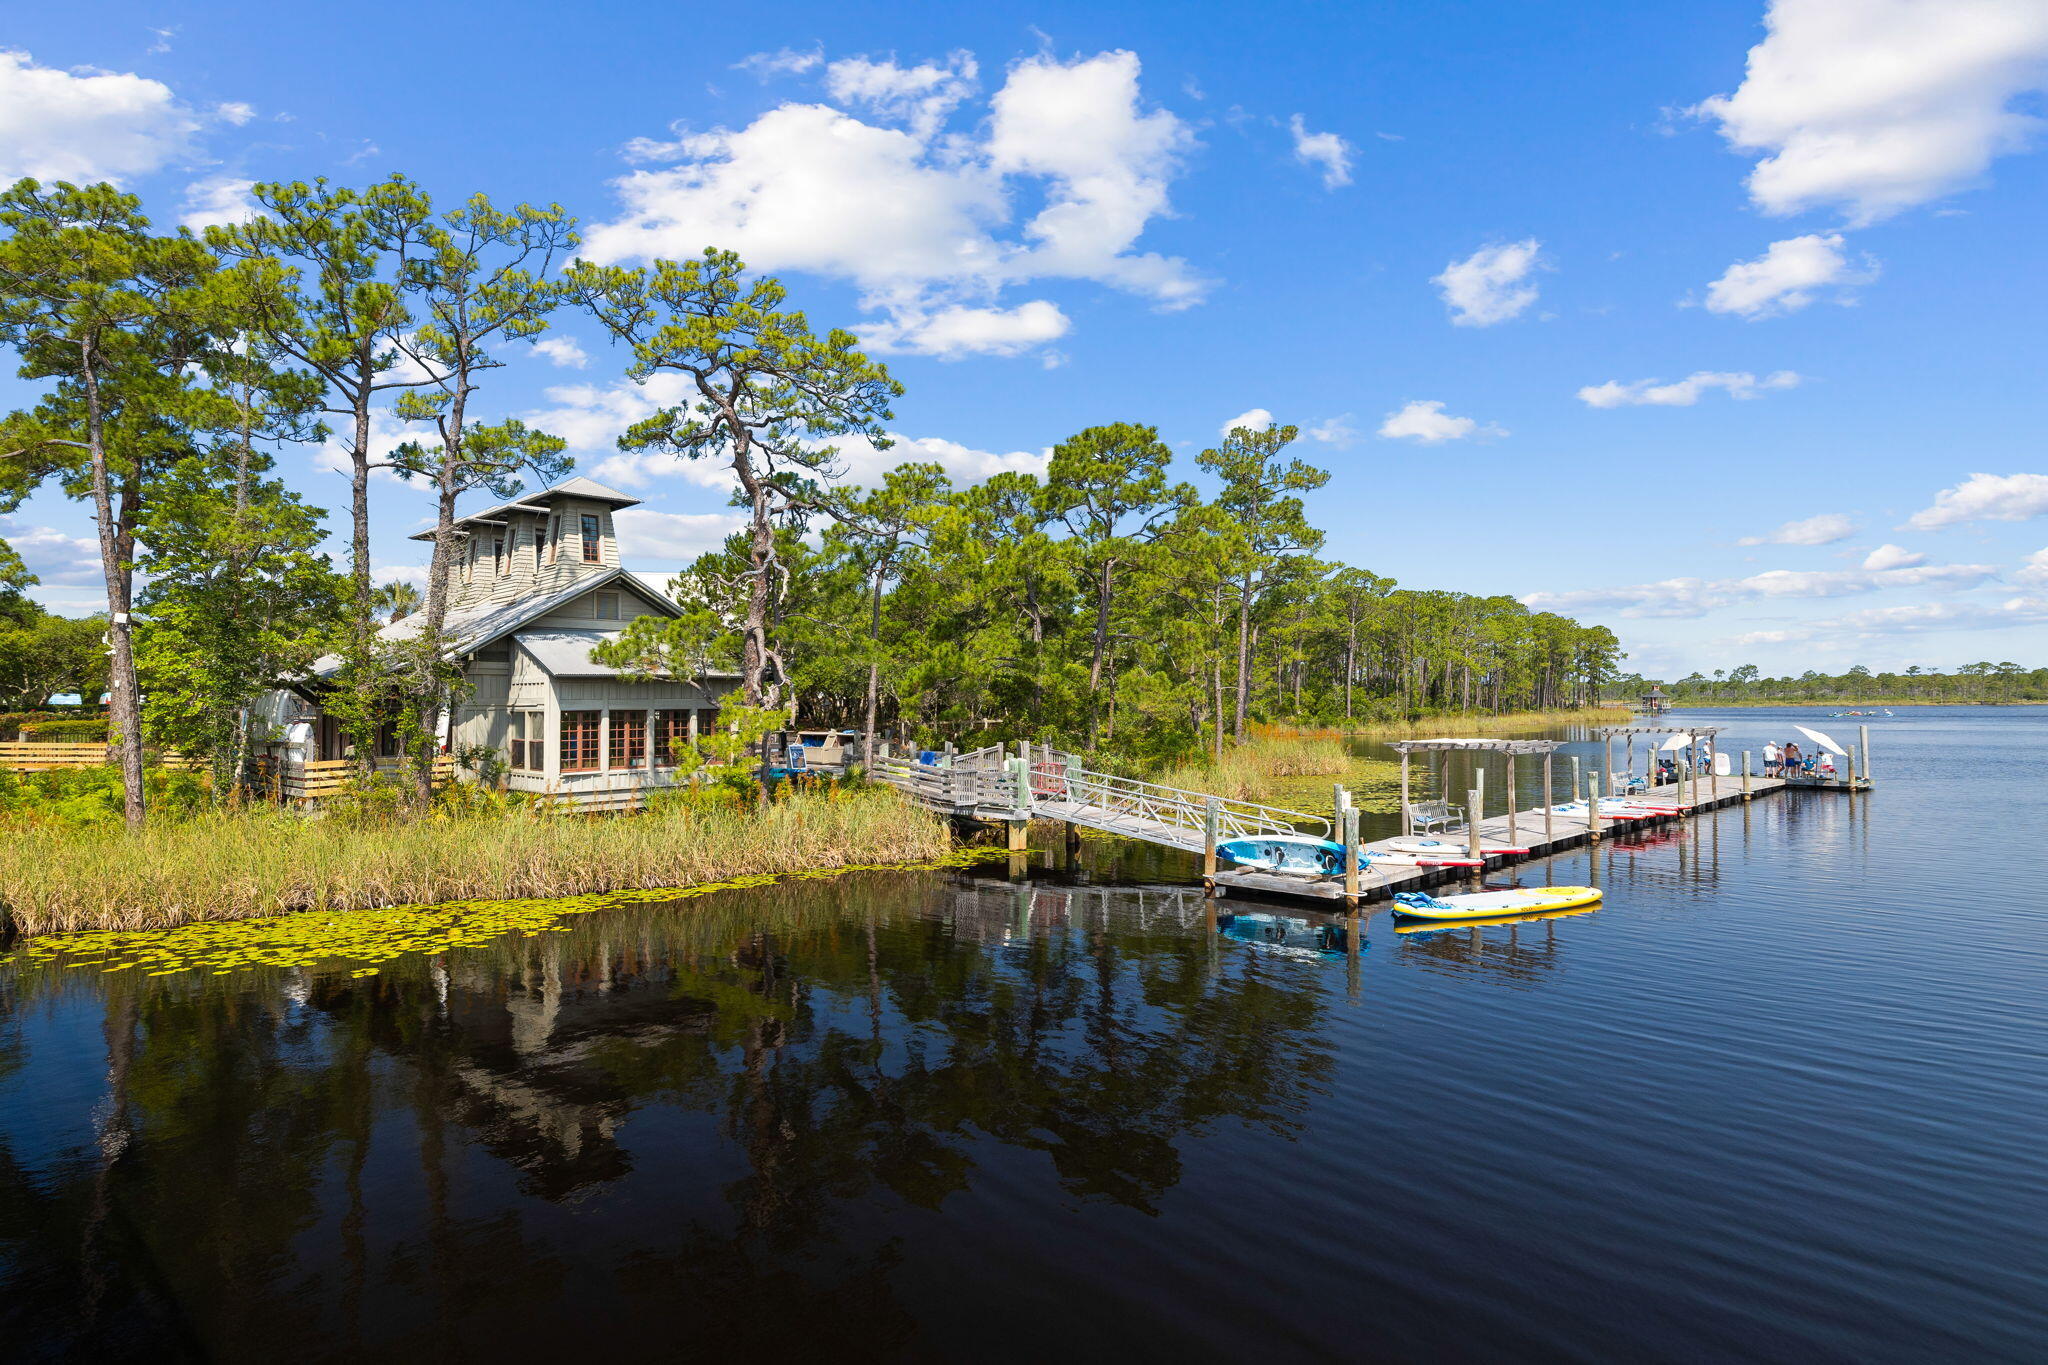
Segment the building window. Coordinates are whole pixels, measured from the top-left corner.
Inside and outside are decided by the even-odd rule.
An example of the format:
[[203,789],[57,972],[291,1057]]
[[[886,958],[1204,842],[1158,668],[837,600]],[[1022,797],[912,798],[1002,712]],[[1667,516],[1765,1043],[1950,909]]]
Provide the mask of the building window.
[[547,561],[551,566],[559,561],[559,545],[561,533],[561,517],[557,514],[550,516],[547,526],[546,538],[548,547],[547,554]]
[[584,563],[601,563],[601,548],[599,538],[599,519],[596,515],[585,514],[580,517],[581,537],[581,555]]
[[531,527],[534,567],[536,574],[543,567],[545,551],[544,546],[546,535],[546,524],[541,522],[536,522]]
[[563,772],[589,772],[599,770],[599,732],[601,711],[564,711],[561,716],[560,760],[559,769]]
[[515,711],[510,716],[509,766],[516,771],[541,771],[544,766],[543,735],[544,717],[541,712]]
[[647,717],[644,711],[613,710],[609,714],[609,766],[613,769],[641,769],[647,767]]
[[594,595],[594,614],[598,619],[615,620],[619,619],[619,597],[618,593],[601,592]]
[[719,733],[718,717],[720,711],[716,708],[702,708],[697,711],[698,723],[697,729],[700,736],[711,735]]
[[656,766],[674,766],[678,755],[689,749],[691,737],[691,711],[684,709],[665,709],[657,712],[653,743],[653,761]]
[[492,548],[493,574],[495,578],[505,577],[506,569],[505,541],[503,536],[493,538]]

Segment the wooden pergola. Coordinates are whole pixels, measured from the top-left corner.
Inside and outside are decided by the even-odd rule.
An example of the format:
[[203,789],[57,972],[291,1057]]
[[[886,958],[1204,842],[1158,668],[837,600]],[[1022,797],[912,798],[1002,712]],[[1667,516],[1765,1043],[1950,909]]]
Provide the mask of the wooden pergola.
[[[1545,837],[1552,840],[1552,756],[1566,741],[1543,739],[1438,738],[1393,741],[1390,746],[1401,754],[1401,780],[1402,834],[1413,833],[1410,805],[1410,762],[1412,753],[1472,751],[1504,753],[1507,763],[1507,807],[1509,842],[1519,844],[1516,783],[1516,758],[1525,755],[1541,755],[1543,760]],[[1484,814],[1483,810],[1470,809],[1468,804],[1468,827],[1475,827]]]
[[[1701,739],[1711,742],[1726,726],[1653,724],[1601,727],[1606,747],[1606,762],[1611,795],[1614,766],[1614,740],[1617,736],[1626,737],[1623,771],[1632,774],[1634,744],[1636,735],[1653,736],[1660,740],[1675,735],[1685,735],[1695,761],[1691,765],[1691,803],[1698,804],[1698,769],[1697,756]],[[1656,754],[1661,746],[1652,743],[1647,751],[1645,789],[1656,787]],[[1718,772],[1709,770],[1709,794],[1718,796]]]

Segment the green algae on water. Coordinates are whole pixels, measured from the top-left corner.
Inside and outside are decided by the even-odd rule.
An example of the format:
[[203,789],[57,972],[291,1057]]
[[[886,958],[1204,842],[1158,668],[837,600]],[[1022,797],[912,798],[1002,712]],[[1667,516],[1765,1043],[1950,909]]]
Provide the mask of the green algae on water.
[[160,977],[203,971],[219,977],[250,969],[353,965],[349,977],[376,976],[382,964],[398,958],[484,944],[511,934],[529,937],[566,928],[569,918],[616,906],[671,901],[786,882],[817,880],[861,872],[933,870],[964,867],[1007,857],[1005,850],[973,846],[933,859],[911,862],[845,865],[777,874],[753,874],[683,887],[620,891],[551,899],[473,900],[357,911],[309,911],[262,918],[196,922],[157,931],[94,930],[51,934],[31,939],[0,963]]

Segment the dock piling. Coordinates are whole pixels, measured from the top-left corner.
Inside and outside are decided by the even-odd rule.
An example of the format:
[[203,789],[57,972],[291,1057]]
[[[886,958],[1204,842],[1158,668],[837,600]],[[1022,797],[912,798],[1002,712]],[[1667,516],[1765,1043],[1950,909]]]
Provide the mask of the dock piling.
[[1588,830],[1589,840],[1597,843],[1601,837],[1601,820],[1599,808],[1600,797],[1597,781],[1589,774],[1585,784],[1585,790],[1588,807]]
[[1552,754],[1546,750],[1543,756],[1543,798],[1544,832],[1546,844],[1554,844],[1554,792]]
[[1506,795],[1508,826],[1508,843],[1510,847],[1521,847],[1518,830],[1517,794],[1516,785],[1516,761],[1514,753],[1510,751],[1506,757]]
[[1861,761],[1859,767],[1865,781],[1870,781],[1871,773],[1869,757],[1869,730],[1867,725],[1859,725],[1859,745]]
[[1742,798],[1744,802],[1749,802],[1752,798],[1751,751],[1742,751]]
[[1348,907],[1355,908],[1359,902],[1360,886],[1360,852],[1358,839],[1359,811],[1347,805],[1342,808],[1340,835],[1343,844],[1344,896]]
[[1483,860],[1480,826],[1483,810],[1483,791],[1475,788],[1468,792],[1468,820],[1467,825],[1469,858]]
[[1217,849],[1219,838],[1221,799],[1212,795],[1205,798],[1204,831],[1203,879],[1206,890],[1214,890],[1218,863]]

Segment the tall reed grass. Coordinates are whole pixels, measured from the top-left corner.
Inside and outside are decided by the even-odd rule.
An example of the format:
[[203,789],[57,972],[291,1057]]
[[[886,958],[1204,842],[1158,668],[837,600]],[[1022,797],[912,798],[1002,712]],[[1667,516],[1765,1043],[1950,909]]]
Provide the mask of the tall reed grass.
[[1339,778],[1351,770],[1354,761],[1339,740],[1332,738],[1266,737],[1226,749],[1220,759],[1214,758],[1177,765],[1150,779],[1161,784],[1242,800],[1262,800],[1280,780],[1323,776]]
[[89,929],[153,929],[202,920],[238,919],[306,910],[351,910],[458,900],[572,896],[615,890],[682,887],[739,876],[934,858],[952,847],[945,824],[890,791],[823,791],[796,793],[765,808],[673,806],[634,817],[573,818],[519,811],[470,817],[364,823],[306,817],[262,806],[152,825],[132,836],[120,827],[20,824],[0,831],[0,909],[22,935]]

